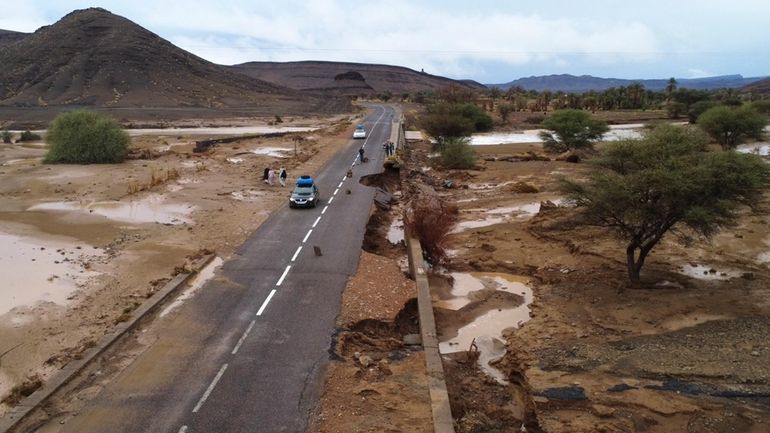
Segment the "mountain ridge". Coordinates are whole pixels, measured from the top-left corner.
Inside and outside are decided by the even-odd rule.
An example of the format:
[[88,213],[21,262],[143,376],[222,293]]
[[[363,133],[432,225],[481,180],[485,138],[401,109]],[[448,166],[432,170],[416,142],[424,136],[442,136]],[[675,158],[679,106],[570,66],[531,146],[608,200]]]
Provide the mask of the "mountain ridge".
[[[626,86],[637,83],[642,84],[647,90],[664,90],[668,84],[669,78],[661,79],[627,79],[595,77],[590,75],[552,74],[553,75],[523,77],[506,83],[496,84],[487,84],[488,87],[497,87],[505,91],[512,87],[519,86],[527,90],[546,91],[544,90],[570,92],[602,91],[612,87]],[[702,90],[724,88],[741,88],[767,77],[744,77],[739,74],[697,78],[675,78],[678,87]]]

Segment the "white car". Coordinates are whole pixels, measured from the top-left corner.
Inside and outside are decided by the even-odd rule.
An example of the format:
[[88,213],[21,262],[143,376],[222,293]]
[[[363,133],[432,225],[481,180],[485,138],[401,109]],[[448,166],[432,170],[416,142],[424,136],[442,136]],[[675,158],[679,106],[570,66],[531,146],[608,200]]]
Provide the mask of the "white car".
[[363,124],[358,124],[353,134],[353,138],[356,139],[362,139],[366,138],[366,132],[365,128]]

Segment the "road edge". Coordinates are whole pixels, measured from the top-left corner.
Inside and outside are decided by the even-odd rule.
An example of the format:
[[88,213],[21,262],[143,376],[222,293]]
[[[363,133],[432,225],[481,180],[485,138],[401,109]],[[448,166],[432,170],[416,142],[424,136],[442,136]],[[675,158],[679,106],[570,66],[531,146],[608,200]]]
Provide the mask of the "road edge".
[[100,356],[127,333],[135,329],[142,320],[157,309],[160,304],[182,287],[187,285],[188,281],[215,258],[216,254],[209,254],[194,262],[193,267],[195,271],[178,274],[158,291],[149,298],[131,314],[131,319],[116,325],[111,331],[104,335],[94,347],[86,351],[80,359],[76,359],[66,364],[59,372],[54,375],[39,389],[24,399],[10,411],[0,418],[0,433],[9,433],[34,411],[39,408],[55,393],[71,381],[91,363]]
[[422,255],[422,248],[419,240],[411,236],[405,236],[406,241],[410,272],[417,286],[418,300],[418,310],[422,343],[425,354],[432,413],[435,433],[455,433],[449,398],[445,378],[442,360],[439,351],[439,345],[428,279],[424,267]]

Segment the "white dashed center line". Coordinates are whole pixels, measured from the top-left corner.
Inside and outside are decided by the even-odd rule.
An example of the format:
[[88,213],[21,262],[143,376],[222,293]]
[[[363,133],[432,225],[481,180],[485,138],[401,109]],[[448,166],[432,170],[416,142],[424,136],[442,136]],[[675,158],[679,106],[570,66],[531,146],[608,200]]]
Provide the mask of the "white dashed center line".
[[256,314],[256,316],[261,316],[270,301],[277,291],[274,289],[272,289],[268,296],[265,300],[260,308]]
[[344,181],[343,179],[343,182],[341,182],[339,183],[338,188],[341,188],[343,185]]
[[312,228],[315,228],[321,219],[321,216],[319,216],[315,221],[312,226]]
[[[321,213],[322,214],[323,214],[328,210],[328,206],[329,205],[325,206]],[[331,199],[330,200],[331,202]]]
[[291,262],[294,262],[302,249],[302,246],[299,246],[293,256],[291,260]]
[[331,204],[334,198],[332,195],[328,201],[329,204]]
[[235,355],[245,340],[255,324],[255,320],[252,320],[250,324],[239,340],[231,353],[233,355]]
[[284,280],[288,273],[291,268],[291,265],[287,265],[283,273],[279,279],[276,284],[276,286],[280,286]]
[[305,243],[307,241],[313,230],[311,228],[307,233],[302,242],[303,243]]
[[186,425],[181,427],[178,433],[186,433],[188,428]]
[[335,189],[335,190],[333,194],[333,196],[337,196],[335,195],[339,192],[339,188]]
[[211,393],[218,382],[221,378],[228,366],[226,362],[220,369],[219,371],[204,393],[201,398],[191,412],[197,413],[200,409]]

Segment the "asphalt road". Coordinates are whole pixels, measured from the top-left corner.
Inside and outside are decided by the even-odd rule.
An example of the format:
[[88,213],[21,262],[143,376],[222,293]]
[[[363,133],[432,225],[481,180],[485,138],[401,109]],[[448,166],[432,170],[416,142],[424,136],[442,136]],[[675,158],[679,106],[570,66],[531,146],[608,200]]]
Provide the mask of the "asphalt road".
[[[280,209],[269,218],[195,295],[163,320],[156,340],[75,417],[69,418],[61,431],[77,433],[129,432],[178,433],[305,432],[310,415],[318,399],[342,293],[348,278],[356,269],[375,189],[357,183],[361,176],[381,171],[384,154],[381,144],[389,139],[394,112],[391,107],[377,106],[365,120],[368,136],[364,145],[369,162],[353,166],[353,178],[344,178],[364,140],[351,140],[351,145],[333,158],[316,178],[323,202],[316,209]],[[322,255],[316,257],[313,246],[319,247]]]

